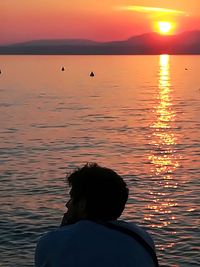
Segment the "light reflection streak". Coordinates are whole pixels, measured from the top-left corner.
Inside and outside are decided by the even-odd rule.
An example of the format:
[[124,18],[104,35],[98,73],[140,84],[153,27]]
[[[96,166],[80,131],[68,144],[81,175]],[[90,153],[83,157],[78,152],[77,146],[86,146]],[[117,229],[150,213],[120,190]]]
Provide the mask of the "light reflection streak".
[[179,166],[179,157],[175,148],[177,141],[175,122],[176,115],[173,109],[171,93],[170,72],[170,55],[160,55],[159,68],[158,93],[154,110],[155,119],[150,126],[151,135],[149,144],[151,147],[150,155],[148,157],[149,161],[151,164],[151,176],[155,178],[155,183],[149,192],[151,196],[152,202],[148,206],[148,210],[150,210],[150,214],[146,214],[144,219],[148,221],[152,227],[161,228],[166,227],[176,220],[173,210],[177,205],[177,201],[173,198],[172,191],[177,189],[178,184],[174,181],[173,174]]

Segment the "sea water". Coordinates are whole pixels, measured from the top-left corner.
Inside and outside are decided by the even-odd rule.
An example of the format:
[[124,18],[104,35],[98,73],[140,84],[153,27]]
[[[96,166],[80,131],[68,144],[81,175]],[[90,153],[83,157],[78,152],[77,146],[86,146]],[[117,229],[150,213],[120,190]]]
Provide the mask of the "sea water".
[[[154,239],[161,266],[174,266],[181,267],[200,266],[199,226],[200,222],[199,199],[200,155],[200,56],[177,56],[161,55],[159,56],[0,56],[0,164],[1,175],[0,186],[0,267],[26,267],[34,265],[34,252],[37,240],[45,232],[56,228],[60,223],[67,199],[68,188],[65,182],[65,176],[75,168],[81,166],[87,162],[95,162],[115,170],[125,178],[130,190],[130,197],[122,218],[136,223],[146,228]],[[94,77],[90,77],[90,71],[94,71]]]

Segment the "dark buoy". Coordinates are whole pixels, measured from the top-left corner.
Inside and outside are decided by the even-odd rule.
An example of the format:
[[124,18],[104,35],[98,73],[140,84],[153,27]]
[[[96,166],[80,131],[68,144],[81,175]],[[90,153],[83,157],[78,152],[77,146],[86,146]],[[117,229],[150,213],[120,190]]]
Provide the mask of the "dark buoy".
[[64,71],[66,69],[63,67],[62,66],[61,71]]
[[95,76],[93,71],[92,73],[91,71],[90,76],[90,77],[94,77]]

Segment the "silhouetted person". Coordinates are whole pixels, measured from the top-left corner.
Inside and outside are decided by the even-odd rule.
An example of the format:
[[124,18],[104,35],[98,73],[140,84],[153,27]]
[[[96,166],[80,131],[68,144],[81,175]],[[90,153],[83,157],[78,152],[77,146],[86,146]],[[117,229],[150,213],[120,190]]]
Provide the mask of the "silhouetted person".
[[38,242],[35,255],[35,266],[38,267],[129,267],[151,267],[158,266],[153,240],[147,232],[134,224],[126,222],[122,220],[118,220],[124,209],[128,196],[128,189],[126,184],[121,177],[117,173],[110,169],[101,167],[95,164],[87,164],[82,168],[75,170],[72,174],[68,176],[68,183],[71,188],[70,193],[70,198],[66,205],[68,210],[64,215],[61,224],[59,228],[44,235]]
[[65,71],[65,67],[63,67],[62,66],[61,71]]
[[94,77],[95,76],[93,71],[92,73],[91,71],[90,76],[90,77]]

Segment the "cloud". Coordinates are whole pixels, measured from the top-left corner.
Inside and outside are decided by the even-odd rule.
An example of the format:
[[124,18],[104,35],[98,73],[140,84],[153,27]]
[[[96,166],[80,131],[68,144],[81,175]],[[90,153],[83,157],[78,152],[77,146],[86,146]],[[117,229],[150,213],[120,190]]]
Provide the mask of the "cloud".
[[125,7],[121,7],[120,9],[125,10],[137,12],[146,13],[158,13],[169,14],[180,15],[187,16],[187,13],[183,11],[171,9],[163,8],[154,7],[140,6],[123,6]]

